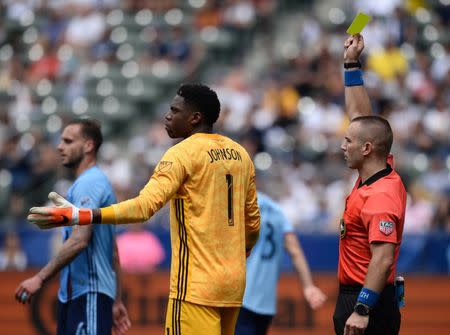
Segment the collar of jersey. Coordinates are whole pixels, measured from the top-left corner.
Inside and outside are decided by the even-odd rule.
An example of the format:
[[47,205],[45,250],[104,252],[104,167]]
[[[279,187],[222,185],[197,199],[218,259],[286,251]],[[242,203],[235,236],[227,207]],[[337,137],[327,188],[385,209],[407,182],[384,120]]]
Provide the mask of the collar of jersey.
[[392,172],[393,169],[392,168],[389,164],[387,164],[385,169],[381,170],[370,177],[363,183],[360,181],[358,188],[362,187],[363,186],[368,186],[372,184],[378,180],[388,175]]
[[200,137],[204,137],[213,138],[217,139],[222,137],[222,135],[215,133],[204,133],[198,132],[200,133],[196,133],[190,136],[191,138]]

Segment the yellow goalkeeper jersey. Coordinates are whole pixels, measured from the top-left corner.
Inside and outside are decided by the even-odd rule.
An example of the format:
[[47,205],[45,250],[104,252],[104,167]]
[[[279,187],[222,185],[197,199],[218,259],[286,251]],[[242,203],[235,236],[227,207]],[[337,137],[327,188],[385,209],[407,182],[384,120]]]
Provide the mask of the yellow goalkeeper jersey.
[[248,154],[242,146],[228,138],[217,134],[196,133],[168,150],[157,166],[150,180],[137,197],[102,210],[102,222],[124,223],[129,222],[141,222],[149,218],[170,199],[170,226],[172,250],[170,288],[170,298],[181,300],[208,306],[241,306],[245,285],[245,272],[246,254],[255,244],[259,234],[260,218],[256,192],[254,166]]

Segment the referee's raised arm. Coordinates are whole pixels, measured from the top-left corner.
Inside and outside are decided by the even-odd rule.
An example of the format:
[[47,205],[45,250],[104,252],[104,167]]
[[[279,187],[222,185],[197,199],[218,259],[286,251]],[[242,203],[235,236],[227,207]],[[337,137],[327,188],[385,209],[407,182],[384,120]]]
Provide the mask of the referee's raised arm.
[[373,114],[369,98],[363,83],[361,64],[359,58],[364,48],[364,40],[362,34],[357,34],[349,37],[344,44],[344,63],[345,105],[346,111],[351,121],[355,117]]

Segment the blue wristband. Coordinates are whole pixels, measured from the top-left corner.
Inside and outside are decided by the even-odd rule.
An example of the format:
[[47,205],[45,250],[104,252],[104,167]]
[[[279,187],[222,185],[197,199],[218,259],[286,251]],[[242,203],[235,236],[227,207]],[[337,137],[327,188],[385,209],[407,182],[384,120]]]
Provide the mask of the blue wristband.
[[354,70],[350,71],[345,71],[344,74],[344,82],[345,86],[349,87],[352,86],[361,86],[364,84],[362,76],[363,72],[360,70]]
[[357,302],[362,303],[370,307],[371,308],[373,308],[377,302],[380,294],[367,288],[363,287],[360,292],[358,297]]

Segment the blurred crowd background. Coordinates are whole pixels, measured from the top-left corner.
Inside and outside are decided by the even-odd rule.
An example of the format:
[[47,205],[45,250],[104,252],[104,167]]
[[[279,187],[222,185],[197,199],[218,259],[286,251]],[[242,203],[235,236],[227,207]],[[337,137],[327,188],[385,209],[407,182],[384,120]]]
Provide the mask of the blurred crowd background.
[[[25,253],[18,253],[17,268],[26,268],[26,258],[33,258],[31,245],[42,242],[42,235],[52,239],[53,233],[38,231],[24,220],[29,207],[46,203],[48,191],[54,190],[64,194],[72,181],[60,164],[56,147],[64,122],[75,117],[92,117],[101,121],[105,139],[100,154],[100,163],[112,180],[119,200],[133,197],[144,186],[162,155],[173,143],[164,130],[162,118],[180,82],[201,81],[217,90],[223,108],[216,129],[244,144],[253,156],[258,175],[258,188],[276,199],[301,234],[336,234],[345,198],[355,180],[355,172],[346,168],[340,146],[348,121],[344,111],[342,67],[344,32],[359,10],[372,15],[373,19],[363,31],[366,47],[362,61],[365,72],[365,83],[370,95],[374,112],[389,119],[393,128],[395,165],[407,186],[408,198],[405,233],[419,235],[434,234],[450,236],[450,0],[315,0],[163,0],[2,0],[0,6],[0,224],[2,246],[13,249],[26,244]],[[168,229],[168,208],[157,215],[147,227],[151,229]]]

